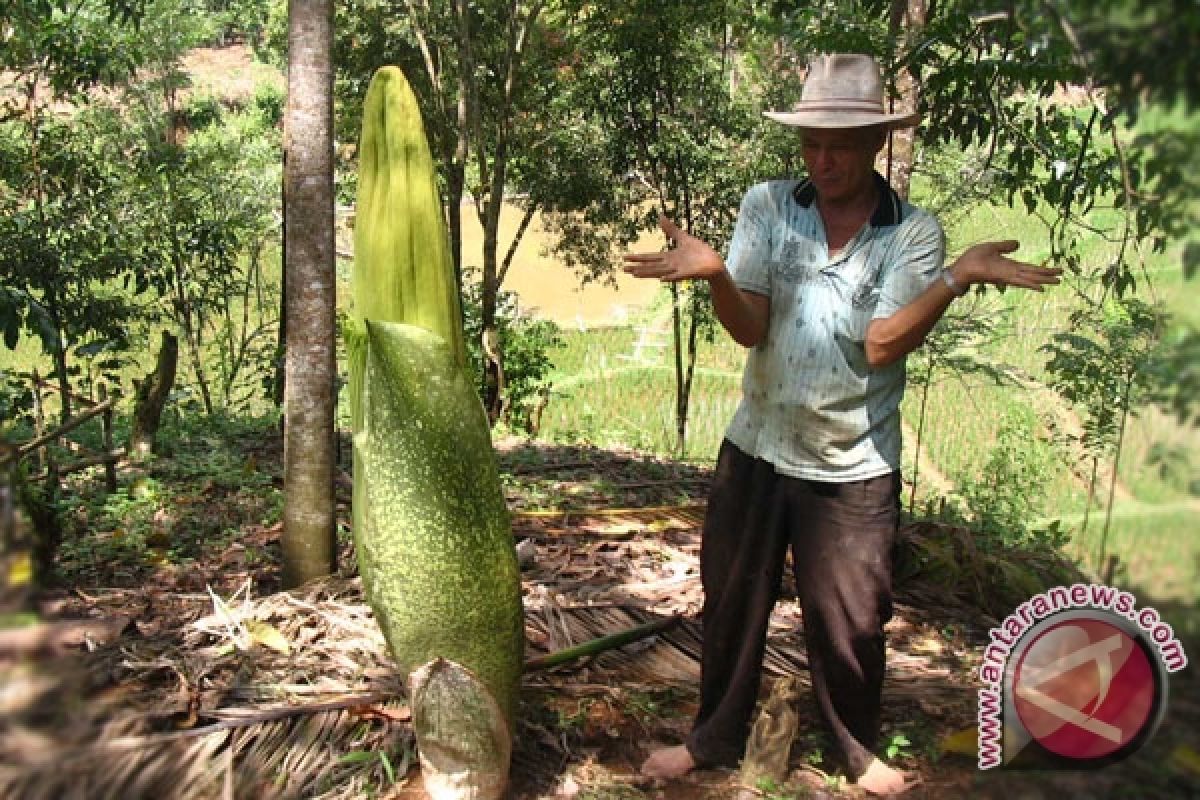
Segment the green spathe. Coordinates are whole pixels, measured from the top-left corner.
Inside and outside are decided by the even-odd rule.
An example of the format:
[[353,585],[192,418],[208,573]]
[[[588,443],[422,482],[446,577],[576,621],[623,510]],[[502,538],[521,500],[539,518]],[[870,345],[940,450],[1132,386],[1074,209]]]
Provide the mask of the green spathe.
[[373,77],[365,99],[359,153],[359,178],[354,227],[355,255],[352,284],[354,315],[361,319],[401,322],[422,327],[444,338],[460,366],[466,363],[459,296],[432,159],[416,99],[400,68],[383,66]]
[[523,657],[523,625],[519,568],[485,412],[467,373],[460,307],[433,166],[415,99],[401,71],[389,66],[376,72],[367,94],[360,151],[359,193],[356,217],[352,315],[345,326],[354,445],[353,524],[357,555],[365,593],[400,671],[410,678],[418,744],[429,785],[439,787],[437,799],[490,800],[499,796],[506,780]]
[[354,483],[353,516],[357,555],[367,596],[399,667],[406,674],[440,656],[469,668],[490,691],[512,725],[522,664],[523,630],[519,571],[504,497],[493,455],[485,414],[474,388],[442,339],[413,325],[366,322],[365,340],[352,347],[352,361],[362,361],[361,422],[354,433]]

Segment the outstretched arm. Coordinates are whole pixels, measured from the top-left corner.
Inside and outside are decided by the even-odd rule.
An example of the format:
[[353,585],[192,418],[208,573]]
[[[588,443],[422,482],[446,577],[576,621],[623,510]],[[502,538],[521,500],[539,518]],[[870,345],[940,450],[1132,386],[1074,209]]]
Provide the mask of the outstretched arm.
[[[1061,269],[1039,267],[1008,258],[1005,254],[1015,251],[1020,244],[1014,240],[980,243],[966,250],[946,271],[951,281],[937,280],[912,302],[887,317],[874,320],[867,326],[865,348],[868,364],[874,368],[884,367],[900,359],[918,347],[955,298],[972,285],[987,283],[1002,287],[1013,286],[1041,292],[1045,286],[1059,283]],[[950,282],[961,288],[958,293],[951,287]]]
[[665,282],[670,282],[688,279],[707,280],[710,284],[715,314],[735,341],[746,347],[756,346],[765,338],[769,314],[769,301],[766,296],[744,291],[736,286],[720,255],[705,242],[683,231],[665,216],[661,216],[659,222],[661,230],[676,244],[674,248],[661,253],[627,254],[624,258],[626,272],[638,278],[655,278]]

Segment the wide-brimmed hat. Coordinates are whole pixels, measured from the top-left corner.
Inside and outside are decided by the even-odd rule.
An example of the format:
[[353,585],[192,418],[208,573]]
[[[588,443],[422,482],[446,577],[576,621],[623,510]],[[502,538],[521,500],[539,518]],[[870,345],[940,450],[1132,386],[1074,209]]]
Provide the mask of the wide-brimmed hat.
[[878,64],[872,57],[862,54],[825,54],[816,57],[810,62],[799,103],[790,111],[767,111],[765,116],[787,125],[812,128],[854,128],[882,125],[890,129],[915,126],[920,118],[918,113],[886,113],[884,103],[883,82]]

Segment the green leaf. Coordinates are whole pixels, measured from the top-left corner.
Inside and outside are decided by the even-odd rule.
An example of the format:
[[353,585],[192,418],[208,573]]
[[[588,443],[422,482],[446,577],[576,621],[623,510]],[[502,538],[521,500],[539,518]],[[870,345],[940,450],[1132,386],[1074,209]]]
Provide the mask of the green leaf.
[[389,785],[394,785],[396,782],[396,772],[392,764],[390,759],[385,751],[380,751],[379,756],[383,766],[387,779]]
[[1200,241],[1193,240],[1188,242],[1184,247],[1181,258],[1184,277],[1188,280],[1193,279],[1200,268]]
[[360,764],[376,759],[376,754],[371,751],[356,750],[341,755],[338,760],[340,764]]

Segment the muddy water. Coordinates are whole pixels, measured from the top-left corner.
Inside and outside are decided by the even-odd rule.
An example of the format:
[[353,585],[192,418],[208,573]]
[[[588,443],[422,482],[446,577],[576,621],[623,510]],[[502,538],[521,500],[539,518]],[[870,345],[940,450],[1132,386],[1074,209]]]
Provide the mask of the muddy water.
[[[619,272],[619,263],[613,263],[617,273],[615,286],[594,282],[582,288],[575,273],[544,252],[551,241],[536,218],[522,240],[504,283],[505,288],[517,294],[521,310],[542,318],[550,319],[564,326],[626,324],[653,300],[661,285],[657,282],[636,279]],[[464,264],[478,264],[482,231],[473,208],[464,207]],[[501,217],[500,239],[502,252],[512,237],[521,217],[520,209],[506,205]],[[646,235],[636,246],[637,251],[656,251],[662,247],[661,235]]]

